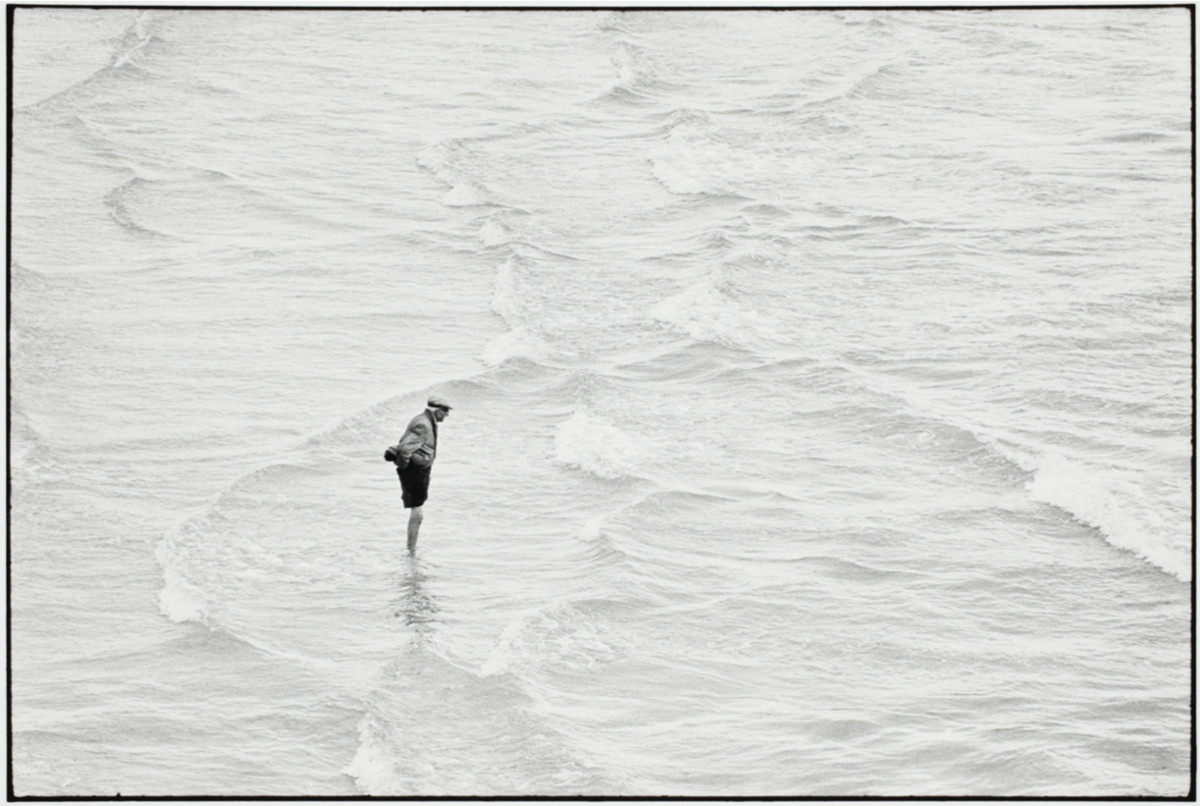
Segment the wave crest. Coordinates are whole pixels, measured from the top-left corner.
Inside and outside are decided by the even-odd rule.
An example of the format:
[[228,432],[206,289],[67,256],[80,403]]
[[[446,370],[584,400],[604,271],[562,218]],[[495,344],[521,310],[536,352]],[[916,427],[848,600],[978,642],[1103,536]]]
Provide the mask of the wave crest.
[[584,669],[619,660],[625,653],[621,641],[605,627],[604,611],[620,608],[623,603],[606,600],[587,600],[583,601],[563,601],[516,618],[507,625],[496,645],[481,668],[480,674],[485,677],[520,671],[529,665],[552,665],[559,668]]
[[30,112],[43,108],[55,108],[60,101],[71,99],[98,82],[126,73],[143,76],[148,72],[145,66],[145,56],[154,44],[163,40],[158,36],[159,18],[152,10],[140,10],[120,34],[112,38],[102,39],[82,45],[86,52],[97,45],[102,47],[112,42],[112,50],[105,55],[97,54],[104,61],[96,60],[84,65],[90,72],[79,74],[77,79],[54,91],[28,103],[23,103],[17,111]]
[[787,343],[791,337],[782,323],[765,316],[737,299],[735,289],[722,271],[718,269],[674,295],[664,299],[651,307],[649,314],[652,318],[667,324],[699,341],[713,342],[733,347],[747,349],[763,343]]
[[556,457],[561,463],[581,469],[603,479],[617,479],[634,476],[645,457],[645,449],[634,437],[618,428],[611,420],[581,407],[558,427],[554,440]]
[[442,196],[441,203],[447,207],[462,207],[485,206],[496,204],[488,190],[477,179],[476,158],[465,144],[458,140],[450,139],[438,143],[422,151],[417,157],[418,166],[431,173],[440,181],[451,188]]
[[811,173],[811,160],[796,152],[786,140],[763,139],[760,132],[753,134],[721,126],[712,116],[701,110],[677,109],[668,116],[666,137],[649,153],[653,176],[672,194],[744,198],[750,198],[750,189],[759,186],[774,186],[783,181],[805,182]]
[[[359,742],[354,757],[343,771],[354,779],[360,791],[372,796],[459,796],[548,795],[586,791],[612,791],[614,785],[599,778],[592,761],[536,713],[535,703],[513,676],[503,674],[481,675],[461,668],[430,652],[415,651],[397,659],[388,670],[382,684],[368,701],[359,726]],[[437,703],[437,714],[430,714],[429,703]]]
[[135,177],[116,187],[105,196],[104,203],[108,209],[110,217],[123,228],[137,233],[159,237],[167,237],[165,233],[159,231],[140,222],[132,211],[140,197],[144,196],[151,183],[150,180],[139,177]]
[[[1060,454],[1054,453],[1043,456],[1027,489],[1033,498],[1062,510],[1076,520],[1098,530],[1107,542],[1136,555],[1185,582],[1192,579],[1193,561],[1188,530],[1180,528],[1186,524],[1169,524],[1149,500],[1147,493],[1134,478],[1114,468],[1101,469],[1070,460]],[[1180,500],[1169,510],[1181,512],[1186,510],[1186,492],[1180,491]]]
[[155,34],[150,12],[146,11],[139,14],[123,34],[113,55],[109,67],[118,68],[128,66],[138,67],[143,55],[149,47],[157,38]]

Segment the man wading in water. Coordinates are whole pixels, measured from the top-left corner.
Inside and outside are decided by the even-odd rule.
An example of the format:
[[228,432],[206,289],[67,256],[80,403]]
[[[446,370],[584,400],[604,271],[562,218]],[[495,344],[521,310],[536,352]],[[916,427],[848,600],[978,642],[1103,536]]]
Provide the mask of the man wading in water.
[[410,554],[415,551],[420,526],[423,519],[423,505],[427,498],[431,467],[436,456],[437,434],[437,424],[444,420],[452,407],[439,397],[430,397],[427,402],[426,410],[412,419],[398,444],[385,452],[385,459],[395,463],[402,488],[404,507],[411,510],[407,530],[407,547]]

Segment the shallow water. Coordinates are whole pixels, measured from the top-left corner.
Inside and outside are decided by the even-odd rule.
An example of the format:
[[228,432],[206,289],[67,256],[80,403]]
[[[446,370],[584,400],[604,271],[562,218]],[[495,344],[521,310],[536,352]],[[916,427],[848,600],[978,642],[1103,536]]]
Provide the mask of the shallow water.
[[[15,11],[10,354],[13,775],[17,795],[915,795],[1084,796],[1185,795],[1190,784],[1191,382],[1190,14],[1177,8],[885,12],[319,12],[25,8]],[[432,392],[450,399],[418,554],[405,557],[398,483],[380,455]]]

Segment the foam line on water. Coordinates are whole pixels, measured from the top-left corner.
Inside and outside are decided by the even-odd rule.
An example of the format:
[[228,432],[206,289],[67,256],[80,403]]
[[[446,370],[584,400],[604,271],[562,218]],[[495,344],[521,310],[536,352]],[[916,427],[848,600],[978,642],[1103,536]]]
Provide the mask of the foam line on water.
[[[1033,499],[1053,505],[1077,521],[1096,529],[1108,543],[1131,553],[1185,582],[1192,580],[1193,558],[1187,535],[1161,517],[1148,499],[1147,493],[1133,475],[1112,467],[1102,468],[1071,460],[1059,453],[1049,453],[1038,460],[1035,476],[1026,486]],[[1186,500],[1179,500],[1178,509],[1186,509]],[[1181,490],[1180,499],[1187,499]]]
[[[1077,521],[1095,529],[1103,539],[1183,581],[1191,581],[1193,560],[1189,540],[1178,524],[1168,524],[1155,511],[1155,502],[1131,472],[1113,465],[1100,467],[1080,459],[1073,459],[1000,428],[986,425],[938,400],[934,395],[902,382],[843,363],[844,367],[871,387],[894,397],[919,416],[932,416],[970,435],[994,454],[1022,471],[1026,476],[1025,488],[1032,499],[1055,506]],[[1186,494],[1181,491],[1175,510],[1184,511]]]

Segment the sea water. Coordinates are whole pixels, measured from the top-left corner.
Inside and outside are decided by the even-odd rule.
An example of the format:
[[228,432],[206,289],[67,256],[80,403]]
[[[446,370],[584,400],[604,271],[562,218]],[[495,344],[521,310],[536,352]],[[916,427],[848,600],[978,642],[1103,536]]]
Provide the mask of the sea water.
[[[1177,7],[886,11],[330,11],[24,8],[14,10],[9,358],[12,770],[16,795],[1182,796],[1190,782],[1192,355],[1190,10]],[[432,393],[449,399],[417,553],[406,556],[399,483],[382,455]]]

